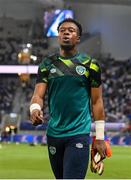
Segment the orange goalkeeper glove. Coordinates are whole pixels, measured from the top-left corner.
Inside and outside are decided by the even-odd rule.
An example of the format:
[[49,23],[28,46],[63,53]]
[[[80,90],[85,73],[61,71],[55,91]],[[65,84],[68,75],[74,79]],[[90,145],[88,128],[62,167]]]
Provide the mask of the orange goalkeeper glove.
[[[103,160],[100,155],[94,148],[95,137],[93,137],[93,140],[91,150],[91,163],[90,168],[93,173],[98,173],[99,175],[103,175],[102,174],[104,171],[104,164]],[[112,153],[109,140],[107,139],[105,140],[106,148],[106,155],[107,157],[111,157]]]

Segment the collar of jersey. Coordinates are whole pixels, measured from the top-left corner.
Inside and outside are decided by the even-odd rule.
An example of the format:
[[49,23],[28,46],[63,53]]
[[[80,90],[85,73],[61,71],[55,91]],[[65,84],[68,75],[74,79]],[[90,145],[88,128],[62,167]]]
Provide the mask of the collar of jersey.
[[64,57],[60,55],[58,57],[59,60],[67,60],[72,59],[78,57],[80,53],[78,51],[78,53],[72,56]]

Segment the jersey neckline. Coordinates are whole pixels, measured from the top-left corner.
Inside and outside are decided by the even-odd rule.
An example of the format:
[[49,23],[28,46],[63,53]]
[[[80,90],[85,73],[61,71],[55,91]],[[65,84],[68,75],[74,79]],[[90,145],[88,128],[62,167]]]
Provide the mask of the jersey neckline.
[[61,59],[65,60],[74,58],[79,56],[80,54],[78,51],[76,54],[72,56],[66,56],[68,57],[60,56],[62,55],[58,54],[59,59]]

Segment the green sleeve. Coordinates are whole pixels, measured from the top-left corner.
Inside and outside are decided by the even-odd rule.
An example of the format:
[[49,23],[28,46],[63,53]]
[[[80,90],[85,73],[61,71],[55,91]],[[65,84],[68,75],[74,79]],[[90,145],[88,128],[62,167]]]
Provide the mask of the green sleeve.
[[43,60],[42,62],[39,66],[38,70],[36,83],[43,83],[41,82],[46,83],[48,82],[48,78],[49,72]]
[[101,85],[101,70],[100,66],[97,61],[96,59],[92,59],[90,65],[90,77],[91,87],[97,88],[98,87]]

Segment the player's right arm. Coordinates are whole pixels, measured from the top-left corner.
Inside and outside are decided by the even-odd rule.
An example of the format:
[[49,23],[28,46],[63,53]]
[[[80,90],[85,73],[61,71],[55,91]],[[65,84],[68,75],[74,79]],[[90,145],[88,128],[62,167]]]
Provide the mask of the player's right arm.
[[43,105],[43,101],[47,87],[47,83],[38,83],[35,85],[35,89],[31,100],[30,109],[30,118],[32,122],[32,124],[37,125],[42,123],[43,121],[43,111],[42,113]]
[[48,81],[48,70],[45,65],[43,61],[42,62],[39,66],[38,70],[36,83],[34,92],[31,100],[30,107],[30,118],[32,122],[32,124],[37,125],[42,123],[43,121],[43,110],[42,112],[43,106],[43,101],[47,87]]

